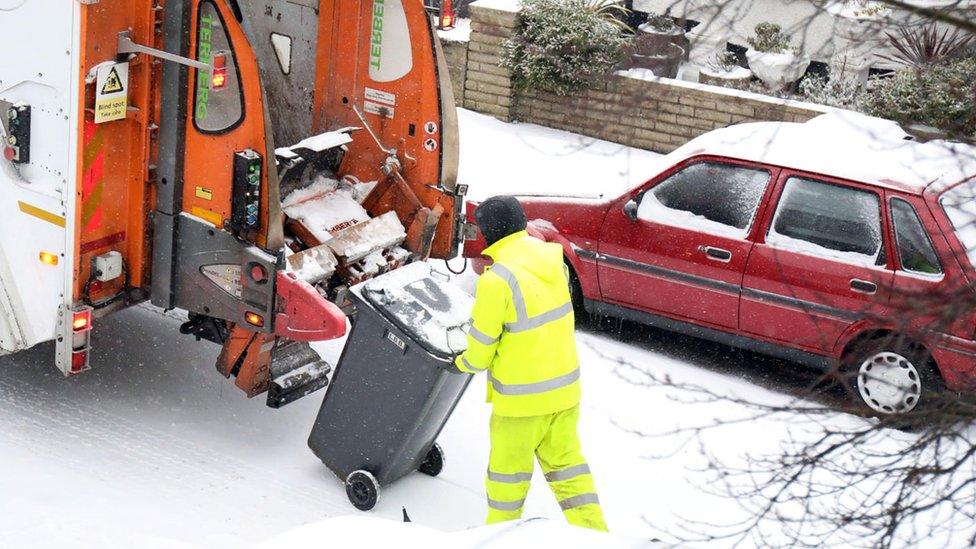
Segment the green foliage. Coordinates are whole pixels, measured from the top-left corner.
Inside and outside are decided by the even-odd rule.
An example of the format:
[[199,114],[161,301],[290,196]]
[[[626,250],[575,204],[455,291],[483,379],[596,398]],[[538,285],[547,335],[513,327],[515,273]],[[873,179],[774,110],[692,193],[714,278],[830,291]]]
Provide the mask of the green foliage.
[[732,51],[727,50],[723,50],[716,53],[712,58],[707,61],[707,67],[718,73],[727,73],[735,69],[740,66],[738,58]]
[[591,83],[607,77],[621,59],[627,38],[621,29],[621,24],[618,15],[627,12],[617,4],[607,0],[588,2],[584,0],[524,0],[514,35],[503,43],[502,66],[511,69],[513,82],[519,90],[540,89],[564,95],[579,91]]
[[908,68],[897,71],[892,77],[877,81],[866,105],[868,112],[873,115],[894,120],[904,125],[921,124],[932,126],[947,132],[951,137],[970,138],[976,133],[976,57],[951,60],[922,68]]
[[866,88],[859,79],[841,74],[830,78],[818,76],[809,76],[802,79],[799,85],[799,92],[803,100],[830,106],[858,111],[863,111],[868,92]]
[[757,24],[754,30],[754,35],[748,38],[747,41],[753,49],[760,52],[773,53],[785,53],[793,51],[788,38],[782,31],[781,26],[773,23],[765,22]]

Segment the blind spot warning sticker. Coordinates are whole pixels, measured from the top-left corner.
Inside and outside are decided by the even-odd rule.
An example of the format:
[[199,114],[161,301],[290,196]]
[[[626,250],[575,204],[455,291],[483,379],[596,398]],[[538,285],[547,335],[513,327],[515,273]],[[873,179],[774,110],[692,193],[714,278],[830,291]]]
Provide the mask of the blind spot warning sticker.
[[96,91],[94,121],[97,124],[126,118],[127,104],[128,70],[128,62],[102,66],[97,69],[96,76]]
[[424,141],[424,147],[426,151],[432,152],[437,149],[437,141],[431,138],[429,138]]

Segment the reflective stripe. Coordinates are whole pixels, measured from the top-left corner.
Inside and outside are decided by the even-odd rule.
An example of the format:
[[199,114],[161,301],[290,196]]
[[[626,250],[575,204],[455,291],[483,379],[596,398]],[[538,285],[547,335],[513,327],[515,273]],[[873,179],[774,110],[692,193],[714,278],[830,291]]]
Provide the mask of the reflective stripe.
[[479,368],[474,366],[467,360],[465,356],[462,355],[461,360],[463,364],[468,370],[473,371],[482,371],[486,369],[484,368]]
[[545,474],[546,481],[555,482],[567,480],[586,474],[590,474],[590,469],[586,463],[551,472]]
[[596,493],[586,493],[561,500],[559,504],[562,510],[568,510],[588,504],[600,504]]
[[546,392],[561,388],[570,385],[578,380],[580,376],[579,368],[578,368],[569,373],[552,379],[539,382],[524,384],[505,384],[496,379],[489,373],[489,379],[495,391],[503,395],[528,395]]
[[487,475],[490,481],[505,483],[518,483],[531,481],[532,476],[532,472],[524,473],[515,473],[511,474],[505,473],[499,473],[492,471],[489,468]]
[[562,318],[573,311],[572,302],[568,302],[556,308],[536,316],[517,321],[513,323],[507,323],[504,325],[506,330],[513,333],[525,331],[536,328],[548,323]]
[[497,501],[490,498],[487,498],[488,505],[490,508],[502,511],[517,511],[522,508],[524,502],[524,498],[520,500],[507,502]]
[[518,282],[514,274],[503,265],[495,263],[490,272],[497,274],[506,281],[512,293],[512,297],[516,312],[516,316],[519,320],[528,318],[525,301]]
[[470,328],[469,333],[476,341],[485,345],[492,345],[498,342],[500,338],[493,338],[482,332],[476,328],[472,325]]
[[503,265],[496,263],[491,270],[505,280],[512,293],[512,298],[516,311],[516,321],[512,323],[506,323],[504,327],[508,332],[519,332],[536,328],[552,321],[560,319],[573,311],[572,303],[568,302],[556,308],[532,317],[528,315],[524,297],[517,279],[514,274]]

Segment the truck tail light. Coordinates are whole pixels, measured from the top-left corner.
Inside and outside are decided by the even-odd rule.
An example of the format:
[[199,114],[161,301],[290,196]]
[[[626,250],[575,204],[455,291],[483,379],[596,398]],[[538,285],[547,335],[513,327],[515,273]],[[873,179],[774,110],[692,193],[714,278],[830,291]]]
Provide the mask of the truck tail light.
[[78,333],[88,331],[92,328],[92,311],[88,308],[72,312],[72,322],[71,327],[73,333]]
[[77,374],[87,369],[88,363],[88,348],[76,351],[73,351],[71,357],[71,365],[70,374]]
[[227,77],[227,53],[216,53],[213,58],[213,70],[211,76],[211,88],[216,91],[223,89],[226,85]]
[[452,0],[442,0],[438,20],[438,29],[443,30],[448,30],[454,28],[456,18],[452,3]]
[[54,266],[58,264],[59,260],[57,255],[49,252],[39,252],[39,261],[45,265]]

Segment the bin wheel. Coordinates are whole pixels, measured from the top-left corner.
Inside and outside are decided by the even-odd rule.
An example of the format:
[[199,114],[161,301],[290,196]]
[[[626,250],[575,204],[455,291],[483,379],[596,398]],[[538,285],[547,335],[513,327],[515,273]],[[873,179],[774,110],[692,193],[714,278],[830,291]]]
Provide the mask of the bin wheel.
[[345,484],[347,496],[353,506],[362,511],[367,511],[372,509],[376,504],[380,496],[380,487],[378,482],[374,476],[367,471],[362,470],[358,470],[351,473],[346,479]]
[[439,444],[434,443],[426,455],[423,461],[417,470],[422,473],[433,477],[439,475],[443,468],[445,461],[444,453]]

